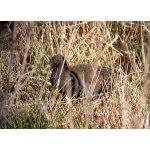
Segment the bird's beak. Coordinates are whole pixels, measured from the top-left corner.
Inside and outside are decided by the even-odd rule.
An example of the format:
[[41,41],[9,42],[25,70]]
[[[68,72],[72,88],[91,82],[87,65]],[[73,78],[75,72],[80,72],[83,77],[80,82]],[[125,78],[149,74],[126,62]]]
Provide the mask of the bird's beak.
[[51,68],[50,64],[47,64],[45,68],[42,70],[43,74],[47,73],[50,69]]
[[45,69],[47,70],[47,71],[51,69],[51,65],[49,64],[47,64]]
[[47,64],[46,68],[50,68],[52,66],[49,64]]

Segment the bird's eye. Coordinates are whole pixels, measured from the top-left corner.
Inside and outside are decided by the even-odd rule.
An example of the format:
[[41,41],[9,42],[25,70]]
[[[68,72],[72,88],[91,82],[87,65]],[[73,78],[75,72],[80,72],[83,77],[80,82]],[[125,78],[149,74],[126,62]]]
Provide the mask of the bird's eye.
[[57,60],[56,62],[54,59],[53,64],[57,64]]

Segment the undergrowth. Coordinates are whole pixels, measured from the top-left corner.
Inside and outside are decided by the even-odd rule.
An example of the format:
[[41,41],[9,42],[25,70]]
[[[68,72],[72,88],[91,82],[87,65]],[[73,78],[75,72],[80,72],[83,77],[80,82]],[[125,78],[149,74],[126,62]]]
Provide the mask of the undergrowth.
[[[9,62],[11,57],[12,42],[10,39],[10,35],[12,35],[12,30],[8,28],[11,23],[9,21],[7,27],[1,25],[0,40],[0,93],[1,115],[0,122],[1,128],[52,128],[60,129],[65,128],[69,128],[67,123],[68,111],[65,97],[52,88],[49,81],[51,73],[51,70],[47,72],[45,68],[52,56],[58,54],[66,55],[69,63],[71,65],[82,63],[91,64],[95,63],[99,65],[108,67],[115,71],[117,70],[117,77],[112,80],[113,88],[111,93],[106,93],[92,99],[92,112],[88,128],[100,128],[104,129],[113,128],[125,129],[132,128],[148,128],[149,124],[147,123],[150,105],[149,92],[150,88],[148,75],[149,71],[149,22],[85,22],[79,21],[81,22],[32,22],[32,27],[31,31],[29,48],[26,60],[25,69],[23,73],[22,78],[19,84],[22,85],[19,89],[11,103],[9,101],[16,89],[16,84],[20,76],[20,71],[22,67],[25,53],[25,46],[27,42],[27,35],[29,22],[17,22],[16,29],[16,37],[14,51],[14,57],[12,67],[12,72],[10,76],[9,87],[9,92],[7,86]],[[73,105],[72,109],[74,116],[74,120],[75,128],[85,128],[86,119],[85,118],[85,105],[86,97],[72,98]],[[128,69],[123,68],[129,62]],[[125,62],[121,59],[121,58],[125,58]],[[5,105],[2,104],[6,101]]]

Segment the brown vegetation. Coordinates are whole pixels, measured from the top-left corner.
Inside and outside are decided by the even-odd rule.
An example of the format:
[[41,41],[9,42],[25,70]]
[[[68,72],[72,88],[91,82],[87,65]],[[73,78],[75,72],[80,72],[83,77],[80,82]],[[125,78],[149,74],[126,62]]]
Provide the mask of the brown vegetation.
[[49,79],[52,71],[46,72],[45,67],[51,57],[56,54],[61,54],[67,57],[67,59],[71,65],[82,63],[89,64],[93,64],[94,63],[100,66],[104,66],[110,68],[116,72],[117,70],[117,76],[116,80],[111,80],[114,87],[111,94],[107,93],[102,94],[94,99],[90,104],[91,108],[91,113],[87,126],[86,111],[86,97],[71,99],[72,103],[72,109],[74,125],[75,128],[85,128],[85,126],[89,128],[149,128],[149,88],[149,71],[150,49],[150,26],[149,22],[85,22],[80,21],[76,22],[0,22],[0,128],[69,128],[67,123],[68,111],[66,104],[66,99],[60,94],[56,90],[52,89]]

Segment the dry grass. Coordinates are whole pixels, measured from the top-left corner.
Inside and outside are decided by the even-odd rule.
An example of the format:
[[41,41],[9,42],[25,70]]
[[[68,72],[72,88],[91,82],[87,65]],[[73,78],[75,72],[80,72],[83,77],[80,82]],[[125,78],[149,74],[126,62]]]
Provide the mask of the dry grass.
[[[148,84],[149,80],[147,74],[149,71],[150,45],[149,22],[78,22],[17,22],[15,35],[14,51],[12,52],[12,47],[13,43],[10,37],[11,33],[11,28],[1,26],[4,32],[0,31],[0,60],[0,106],[1,110],[0,121],[1,128],[69,128],[67,123],[68,111],[65,98],[52,89],[49,80],[51,72],[46,73],[45,67],[51,57],[56,54],[61,54],[66,55],[67,59],[70,64],[87,63],[95,63],[101,66],[110,67],[112,70],[117,71],[117,77],[112,82],[114,88],[113,89],[111,94],[107,93],[95,99],[91,102],[92,110],[88,128],[149,128],[149,96],[147,95],[150,89]],[[72,112],[74,116],[74,124],[75,128],[85,128],[86,123],[85,108],[86,97],[77,99],[73,98],[72,101],[73,105]],[[7,73],[11,68],[11,74]],[[11,59],[12,63],[9,63]]]

